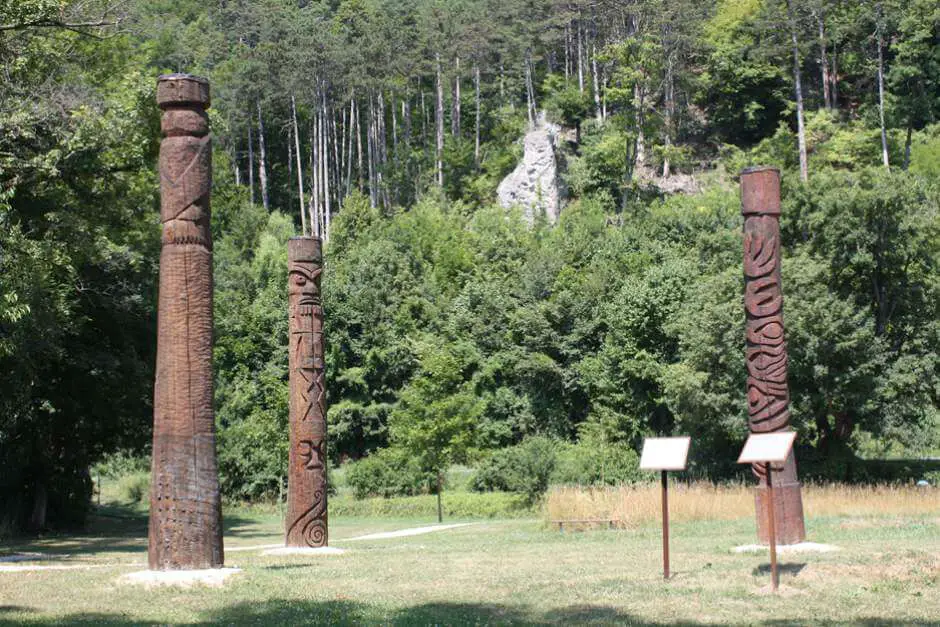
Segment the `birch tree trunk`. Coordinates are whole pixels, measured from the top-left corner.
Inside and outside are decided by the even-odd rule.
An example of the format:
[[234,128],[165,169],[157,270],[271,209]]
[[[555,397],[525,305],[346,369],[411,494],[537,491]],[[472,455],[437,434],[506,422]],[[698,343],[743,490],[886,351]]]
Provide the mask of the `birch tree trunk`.
[[269,211],[269,206],[268,183],[266,165],[266,151],[263,120],[261,109],[260,101],[256,101],[258,120],[259,159],[259,178],[263,208]]
[[578,81],[579,91],[582,95],[584,91],[584,80],[583,59],[584,55],[583,50],[583,43],[584,33],[583,24],[581,18],[581,14],[579,9],[577,33],[577,59]]
[[830,88],[831,83],[827,53],[827,47],[825,33],[823,8],[821,4],[816,13],[820,53],[821,81],[822,79],[824,106],[828,110],[832,109],[832,102]]
[[531,49],[527,48],[525,56],[525,78],[527,97],[527,114],[530,127],[534,127],[537,116],[532,72],[531,53]]
[[475,64],[474,69],[475,110],[475,127],[474,131],[475,139],[474,155],[475,165],[479,170],[480,162],[480,134],[481,112],[480,83],[480,71],[479,64]]
[[460,135],[461,110],[460,106],[460,59],[457,55],[455,63],[455,79],[452,104],[451,119],[451,128],[452,136],[456,137]]
[[798,135],[798,144],[800,168],[800,177],[803,182],[808,181],[808,171],[807,154],[805,133],[803,101],[799,53],[796,26],[792,8],[792,0],[787,0],[787,8],[793,55],[793,68],[797,109]]
[[358,189],[360,193],[364,193],[364,186],[363,175],[364,171],[363,164],[362,134],[361,129],[361,109],[358,103],[356,103],[355,110],[355,126],[357,153],[357,167]]
[[880,24],[877,39],[878,57],[877,72],[879,99],[879,105],[880,127],[882,150],[882,158],[883,164],[886,169],[890,169],[885,119],[884,86],[883,57],[883,41]]
[[374,96],[370,91],[369,104],[369,120],[367,138],[367,147],[369,186],[370,206],[373,208],[377,207],[377,198],[375,186],[375,171],[376,167],[375,150],[375,129]]
[[288,135],[286,144],[287,150],[287,162],[289,174],[288,179],[289,185],[293,178],[293,137],[292,126],[288,123]]
[[329,137],[329,124],[326,92],[324,87],[321,98],[321,111],[320,122],[321,128],[320,137],[321,173],[322,183],[323,203],[321,217],[322,222],[321,227],[321,231],[324,241],[328,240],[329,235],[328,230],[328,225],[330,221],[331,204],[330,191]]
[[443,144],[444,140],[443,99],[442,70],[441,68],[440,55],[436,54],[436,85],[437,89],[436,110],[436,160],[437,182],[439,186],[443,187]]
[[571,68],[570,50],[571,46],[571,42],[570,21],[565,24],[565,81],[567,85],[570,78]]
[[601,103],[600,88],[600,84],[598,71],[596,47],[596,41],[592,41],[592,58],[591,62],[595,110],[595,115],[598,122],[603,122],[604,118]]
[[311,175],[311,190],[309,206],[311,228],[313,236],[320,236],[319,224],[320,204],[319,169],[318,163],[319,161],[317,136],[319,132],[319,111],[315,99],[314,106],[314,114],[309,136],[310,150],[309,166]]
[[356,132],[355,119],[355,93],[350,99],[350,105],[348,129],[348,149],[346,161],[345,195],[349,196],[351,192],[352,171],[353,153],[353,144],[354,140],[353,136]]
[[836,49],[833,46],[832,57],[832,70],[830,78],[831,80],[831,99],[833,108],[838,109],[838,66],[837,62],[838,58]]
[[255,204],[255,191],[254,168],[254,153],[253,142],[252,125],[249,115],[248,130],[248,170],[249,180],[250,200],[251,204]]
[[302,235],[308,235],[305,210],[305,204],[303,187],[302,164],[300,153],[300,146],[298,126],[296,110],[295,96],[291,93],[291,107],[293,126],[293,134],[295,145],[295,150],[300,211],[302,222]]

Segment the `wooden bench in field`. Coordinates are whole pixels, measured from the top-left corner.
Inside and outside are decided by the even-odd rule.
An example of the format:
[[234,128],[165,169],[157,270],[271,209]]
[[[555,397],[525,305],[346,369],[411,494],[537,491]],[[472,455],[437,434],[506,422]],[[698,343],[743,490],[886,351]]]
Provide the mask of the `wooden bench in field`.
[[564,526],[575,527],[581,525],[606,525],[610,529],[614,529],[618,521],[614,519],[569,519],[565,520],[551,520],[549,524],[557,525],[560,532],[564,531]]

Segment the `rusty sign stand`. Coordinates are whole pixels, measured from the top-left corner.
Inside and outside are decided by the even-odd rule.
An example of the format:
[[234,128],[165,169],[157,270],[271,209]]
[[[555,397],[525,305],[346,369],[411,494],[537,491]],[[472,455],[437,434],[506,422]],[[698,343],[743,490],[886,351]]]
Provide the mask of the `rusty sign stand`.
[[779,577],[777,565],[776,546],[775,513],[771,462],[766,462],[767,475],[768,523],[772,588],[776,592],[779,586]]
[[662,469],[661,474],[662,496],[662,532],[663,554],[663,567],[664,579],[669,579],[670,575],[669,560],[669,520],[668,497],[668,486],[667,471]]
[[772,588],[775,593],[779,587],[779,578],[776,549],[776,535],[775,502],[773,488],[773,463],[784,463],[790,454],[796,436],[795,432],[788,431],[758,434],[751,434],[746,442],[737,463],[763,464],[767,473],[766,478],[767,526],[769,539],[770,563]]
[[665,580],[670,579],[669,530],[668,482],[667,470],[685,470],[690,442],[689,436],[665,438],[647,438],[644,442],[643,450],[641,455],[640,468],[644,470],[659,470],[661,474],[662,526],[663,561],[663,575]]

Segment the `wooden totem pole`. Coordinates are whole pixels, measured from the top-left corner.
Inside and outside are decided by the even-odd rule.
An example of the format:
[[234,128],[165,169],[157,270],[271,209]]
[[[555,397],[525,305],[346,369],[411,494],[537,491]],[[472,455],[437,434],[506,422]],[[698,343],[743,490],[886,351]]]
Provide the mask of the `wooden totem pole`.
[[[780,214],[780,172],[774,168],[757,167],[744,170],[741,175],[742,211],[744,218],[744,254],[748,420],[752,434],[789,430],[789,397],[787,377],[787,353],[784,335],[779,218]],[[785,463],[772,467],[776,533],[779,544],[793,544],[805,540],[804,520],[800,485],[798,481],[795,455],[791,452]],[[767,507],[767,471],[765,465],[755,464],[751,466],[760,483],[755,495],[759,538],[762,543],[769,543]]]
[[287,510],[285,544],[289,547],[325,547],[328,541],[326,454],[326,427],[323,337],[323,313],[320,295],[320,276],[322,269],[321,239],[315,237],[293,237],[288,244],[289,282],[289,426],[290,430]]
[[210,230],[211,150],[207,110],[210,100],[207,80],[183,74],[164,75],[158,79],[157,102],[162,111],[162,138],[159,160],[162,228],[158,316],[158,341],[155,385],[151,499],[149,533],[149,567],[154,570],[218,568],[223,565],[221,510],[216,458],[212,368],[213,300],[212,245]]

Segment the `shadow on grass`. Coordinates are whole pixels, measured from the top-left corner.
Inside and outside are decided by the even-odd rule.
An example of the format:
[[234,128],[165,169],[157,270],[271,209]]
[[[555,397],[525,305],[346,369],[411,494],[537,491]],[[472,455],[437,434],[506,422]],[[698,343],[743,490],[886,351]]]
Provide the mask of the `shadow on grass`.
[[[147,551],[149,514],[135,505],[129,504],[112,503],[94,508],[88,518],[85,530],[46,533],[39,536],[21,536],[13,538],[9,545],[10,552],[15,553],[25,552],[65,554],[73,558],[106,553],[143,553]],[[223,519],[224,535],[229,538],[271,537],[270,533],[255,530],[256,520],[227,513]]]
[[[796,576],[806,567],[806,563],[778,563],[778,573]],[[762,564],[752,570],[752,575],[756,576],[763,575],[770,575],[771,567],[768,562],[767,564]]]
[[[428,603],[398,610],[393,610],[349,600],[318,602],[282,599],[256,603],[239,603],[205,615],[198,625],[285,624],[344,625],[380,624],[389,625],[475,625],[482,624],[555,625],[586,624],[656,626],[667,623],[644,620],[615,608],[591,605],[577,605],[541,613],[520,607],[480,603]],[[13,620],[0,614],[0,625],[39,624],[155,625],[160,623],[144,622],[119,615],[97,612],[77,614],[38,620],[22,615]],[[917,627],[937,624],[924,621],[904,621],[872,617],[852,620],[852,624],[873,627],[896,625],[902,627]],[[763,624],[779,627],[805,624],[805,621],[781,620],[765,620]],[[23,614],[33,610],[14,606],[0,606],[0,610]],[[843,624],[838,621],[821,620],[813,623],[825,626]],[[671,622],[667,624],[695,627],[701,623],[693,622]]]

